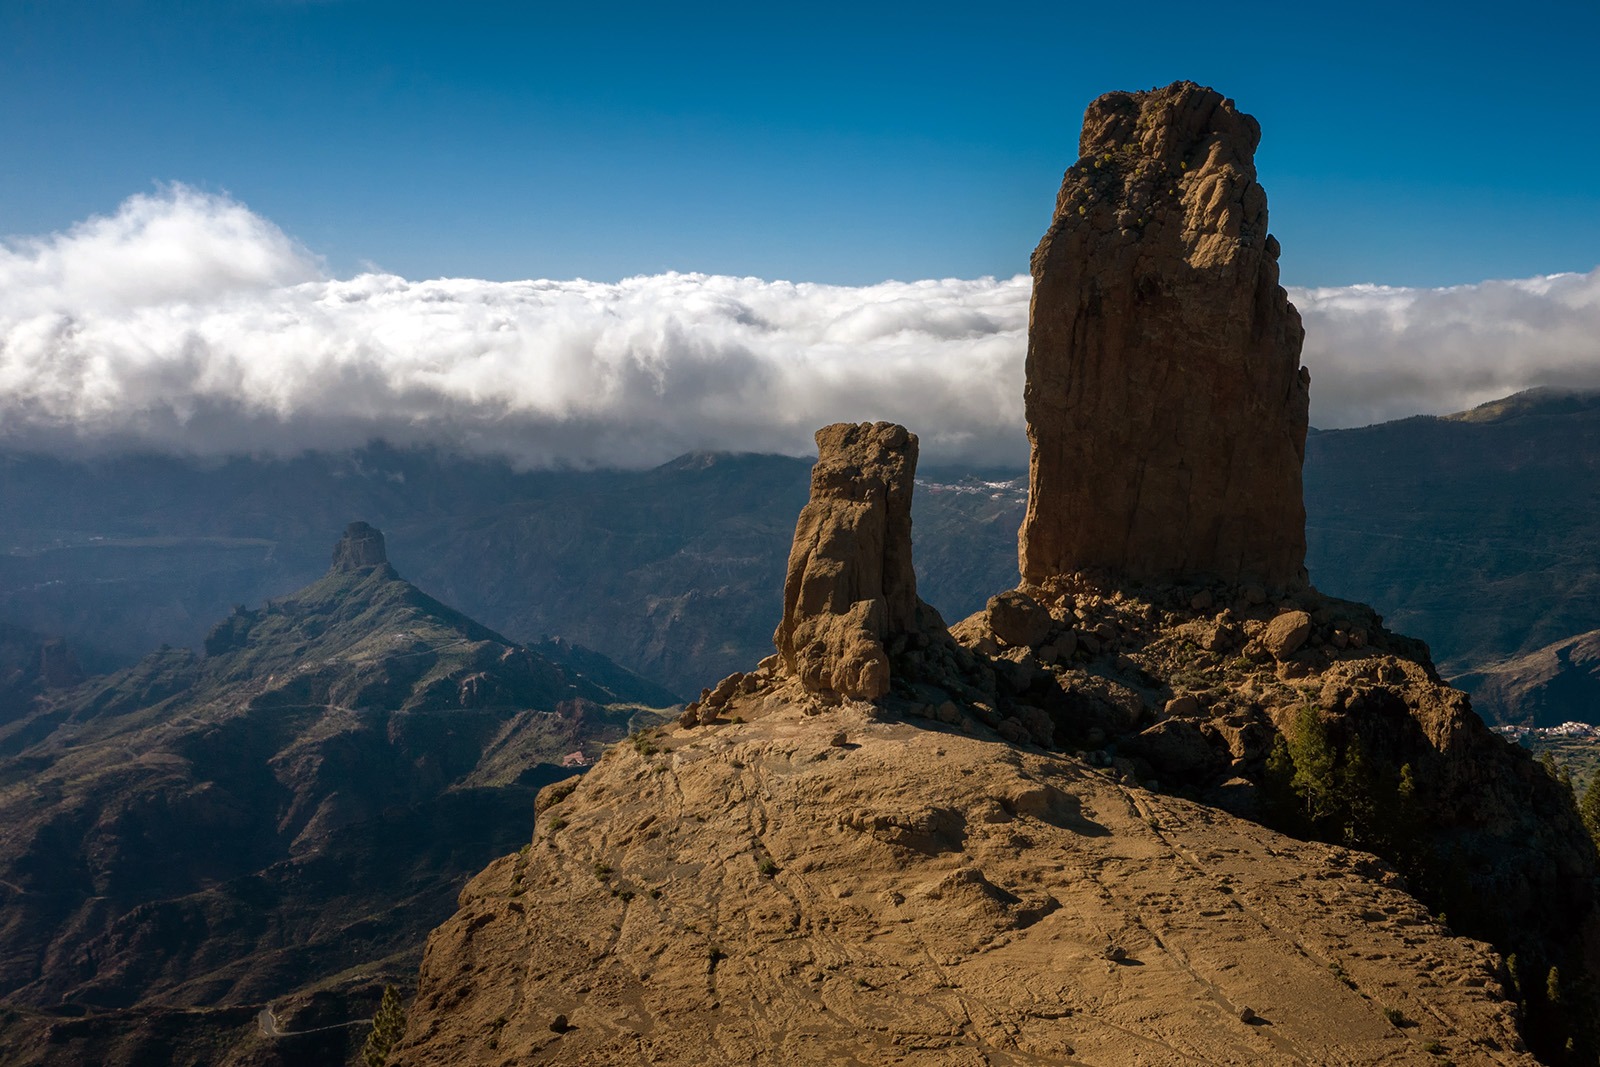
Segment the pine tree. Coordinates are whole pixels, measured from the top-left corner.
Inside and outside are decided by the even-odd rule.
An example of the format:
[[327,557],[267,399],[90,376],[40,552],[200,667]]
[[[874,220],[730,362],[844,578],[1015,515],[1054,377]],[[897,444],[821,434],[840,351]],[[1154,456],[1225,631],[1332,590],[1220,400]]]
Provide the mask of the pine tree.
[[1526,1008],[1525,997],[1522,987],[1523,982],[1519,958],[1516,953],[1511,953],[1505,958],[1505,962],[1512,989],[1515,995],[1515,999]]
[[1297,817],[1296,799],[1292,785],[1295,773],[1295,767],[1285,737],[1280,733],[1275,735],[1272,749],[1266,762],[1265,788],[1268,798],[1281,818],[1293,822]]
[[392,985],[386,985],[381,1003],[373,1021],[373,1028],[362,1051],[363,1067],[384,1067],[393,1046],[401,1037],[405,1028],[405,1015],[398,990]]
[[[1401,765],[1397,772],[1387,766],[1367,762],[1365,749],[1358,738],[1352,742],[1350,757],[1344,770],[1354,823],[1360,832],[1358,847],[1375,852],[1396,866],[1419,886],[1427,884],[1425,848],[1421,835],[1423,821],[1415,776],[1409,763]],[[1364,776],[1367,788],[1362,794],[1352,791],[1358,779]]]
[[1338,788],[1338,804],[1343,825],[1344,843],[1350,847],[1372,847],[1377,841],[1376,812],[1373,798],[1374,788],[1374,776],[1366,759],[1361,739],[1357,738],[1349,746],[1337,774]]
[[1414,807],[1416,794],[1416,787],[1414,775],[1410,763],[1406,763],[1401,767],[1397,789],[1398,800],[1408,813]]
[[1306,818],[1314,824],[1321,824],[1336,812],[1338,798],[1335,777],[1336,758],[1318,711],[1314,706],[1306,705],[1299,714],[1294,735],[1287,746],[1295,768],[1292,784],[1294,792],[1304,801]]
[[1600,849],[1600,772],[1597,772],[1592,778],[1579,806],[1579,813],[1585,826],[1598,849]]

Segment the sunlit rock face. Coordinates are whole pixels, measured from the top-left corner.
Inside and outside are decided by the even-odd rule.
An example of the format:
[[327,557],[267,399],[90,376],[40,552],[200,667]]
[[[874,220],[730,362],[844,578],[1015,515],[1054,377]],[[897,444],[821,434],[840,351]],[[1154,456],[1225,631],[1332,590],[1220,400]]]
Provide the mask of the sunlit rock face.
[[911,503],[919,440],[900,425],[884,422],[832,424],[816,432],[819,457],[812,474],[810,499],[799,516],[784,589],[784,616],[773,638],[786,668],[810,690],[866,699],[880,698],[889,692],[890,670],[886,642],[918,630],[918,603],[911,548]]
[[1267,203],[1252,163],[1260,126],[1216,91],[1183,81],[1160,90],[1106,93],[1085,114],[1078,162],[1066,173],[1051,227],[1035,251],[1025,399],[1031,451],[1030,502],[1019,543],[1021,573],[1030,583],[1058,573],[1101,568],[1149,579],[1200,577],[1288,586],[1303,582],[1305,548],[1301,472],[1308,421],[1308,374],[1299,363],[1304,330],[1279,281],[1277,242],[1267,231]]

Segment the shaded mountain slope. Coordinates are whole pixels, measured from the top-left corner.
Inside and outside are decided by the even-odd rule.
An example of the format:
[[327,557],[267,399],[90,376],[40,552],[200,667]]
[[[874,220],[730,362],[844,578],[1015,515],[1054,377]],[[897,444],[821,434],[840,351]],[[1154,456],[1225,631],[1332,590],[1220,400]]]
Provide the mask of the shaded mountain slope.
[[460,879],[515,840],[538,787],[562,775],[561,759],[576,750],[591,757],[647,712],[569,664],[584,660],[635,696],[665,694],[585,651],[562,645],[568,664],[509,641],[401,580],[387,562],[339,570],[256,611],[239,609],[207,635],[203,659],[186,650],[164,650],[117,674],[38,699],[28,713],[0,728],[0,998],[43,1006],[66,999],[113,1007],[150,1002],[191,1005],[250,1003],[277,996],[357,968],[399,968],[450,906]]
[[1474,708],[1489,721],[1533,727],[1552,727],[1570,721],[1600,724],[1600,631],[1592,631],[1563,640],[1457,680],[1472,691]]
[[1306,486],[1308,562],[1314,582],[1333,593],[1375,605],[1395,628],[1427,640],[1446,676],[1465,674],[1600,626],[1600,562],[1592,548],[1600,539],[1600,395],[1531,391],[1448,418],[1419,417],[1365,428],[1314,433],[1307,441]]
[[[314,580],[325,566],[323,531],[359,512],[397,536],[397,565],[469,615],[522,642],[557,632],[687,696],[767,653],[793,515],[804,502],[808,462],[785,456],[692,455],[650,471],[518,472],[496,460],[376,446],[354,452],[206,465],[158,457],[108,457],[84,462],[15,455],[0,460],[0,618],[42,634],[66,636],[89,668],[102,647],[130,661],[161,642],[197,647],[211,623],[234,603],[253,602]],[[1427,640],[1447,676],[1463,675],[1600,626],[1600,567],[1589,548],[1600,538],[1600,397],[1534,390],[1450,419],[1423,418],[1309,435],[1304,476],[1309,570],[1319,588],[1375,606],[1397,628]],[[1026,504],[1024,471],[924,470],[913,507],[922,596],[948,618],[962,618],[1016,579],[1016,533]]]

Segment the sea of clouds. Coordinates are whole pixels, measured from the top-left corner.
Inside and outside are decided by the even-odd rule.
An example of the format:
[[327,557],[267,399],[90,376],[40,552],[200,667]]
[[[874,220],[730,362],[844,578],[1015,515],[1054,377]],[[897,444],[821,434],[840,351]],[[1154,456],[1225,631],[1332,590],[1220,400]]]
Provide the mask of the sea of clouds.
[[[0,446],[68,450],[134,447],[199,455],[347,447],[377,438],[506,453],[527,464],[641,465],[702,448],[807,453],[815,427],[840,420],[890,419],[918,431],[930,460],[1024,462],[1022,375],[1030,286],[1028,278],[895,282],[849,287],[676,273],[608,282],[409,280],[381,272],[331,279],[315,255],[237,201],[174,185],[61,233],[0,243]],[[1600,275],[1597,271],[1436,289],[1360,286],[1290,291],[1308,329],[1304,360],[1312,373],[1312,423],[1325,429],[1456,410],[1536,385],[1600,387]]]

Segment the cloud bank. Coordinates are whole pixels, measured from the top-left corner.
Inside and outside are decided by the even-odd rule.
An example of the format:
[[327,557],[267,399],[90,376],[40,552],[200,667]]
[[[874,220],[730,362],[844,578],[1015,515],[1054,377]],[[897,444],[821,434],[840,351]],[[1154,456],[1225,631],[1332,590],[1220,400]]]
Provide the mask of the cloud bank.
[[[918,431],[929,459],[995,462],[1025,460],[1021,394],[1029,278],[891,282],[856,288],[689,274],[642,277],[617,282],[414,280],[378,273],[330,279],[317,257],[238,202],[175,186],[55,235],[0,244],[0,443],[13,448],[71,449],[133,447],[200,455],[345,447],[380,438],[505,453],[528,464],[641,465],[700,448],[807,453],[815,427],[839,420],[893,419]],[[1433,290],[1359,287],[1290,291],[1306,319],[1315,426],[1332,427],[1467,407],[1535,384],[1600,386],[1600,276],[1597,272]]]
[[1312,423],[1325,428],[1356,426],[1417,414],[1443,414],[1462,410],[1531,387],[1600,388],[1600,270],[1582,274],[1569,273],[1518,280],[1500,280],[1440,289],[1415,289],[1362,285],[1339,288],[1290,289],[1290,297],[1302,314],[1307,333],[1303,361],[1312,371]]

